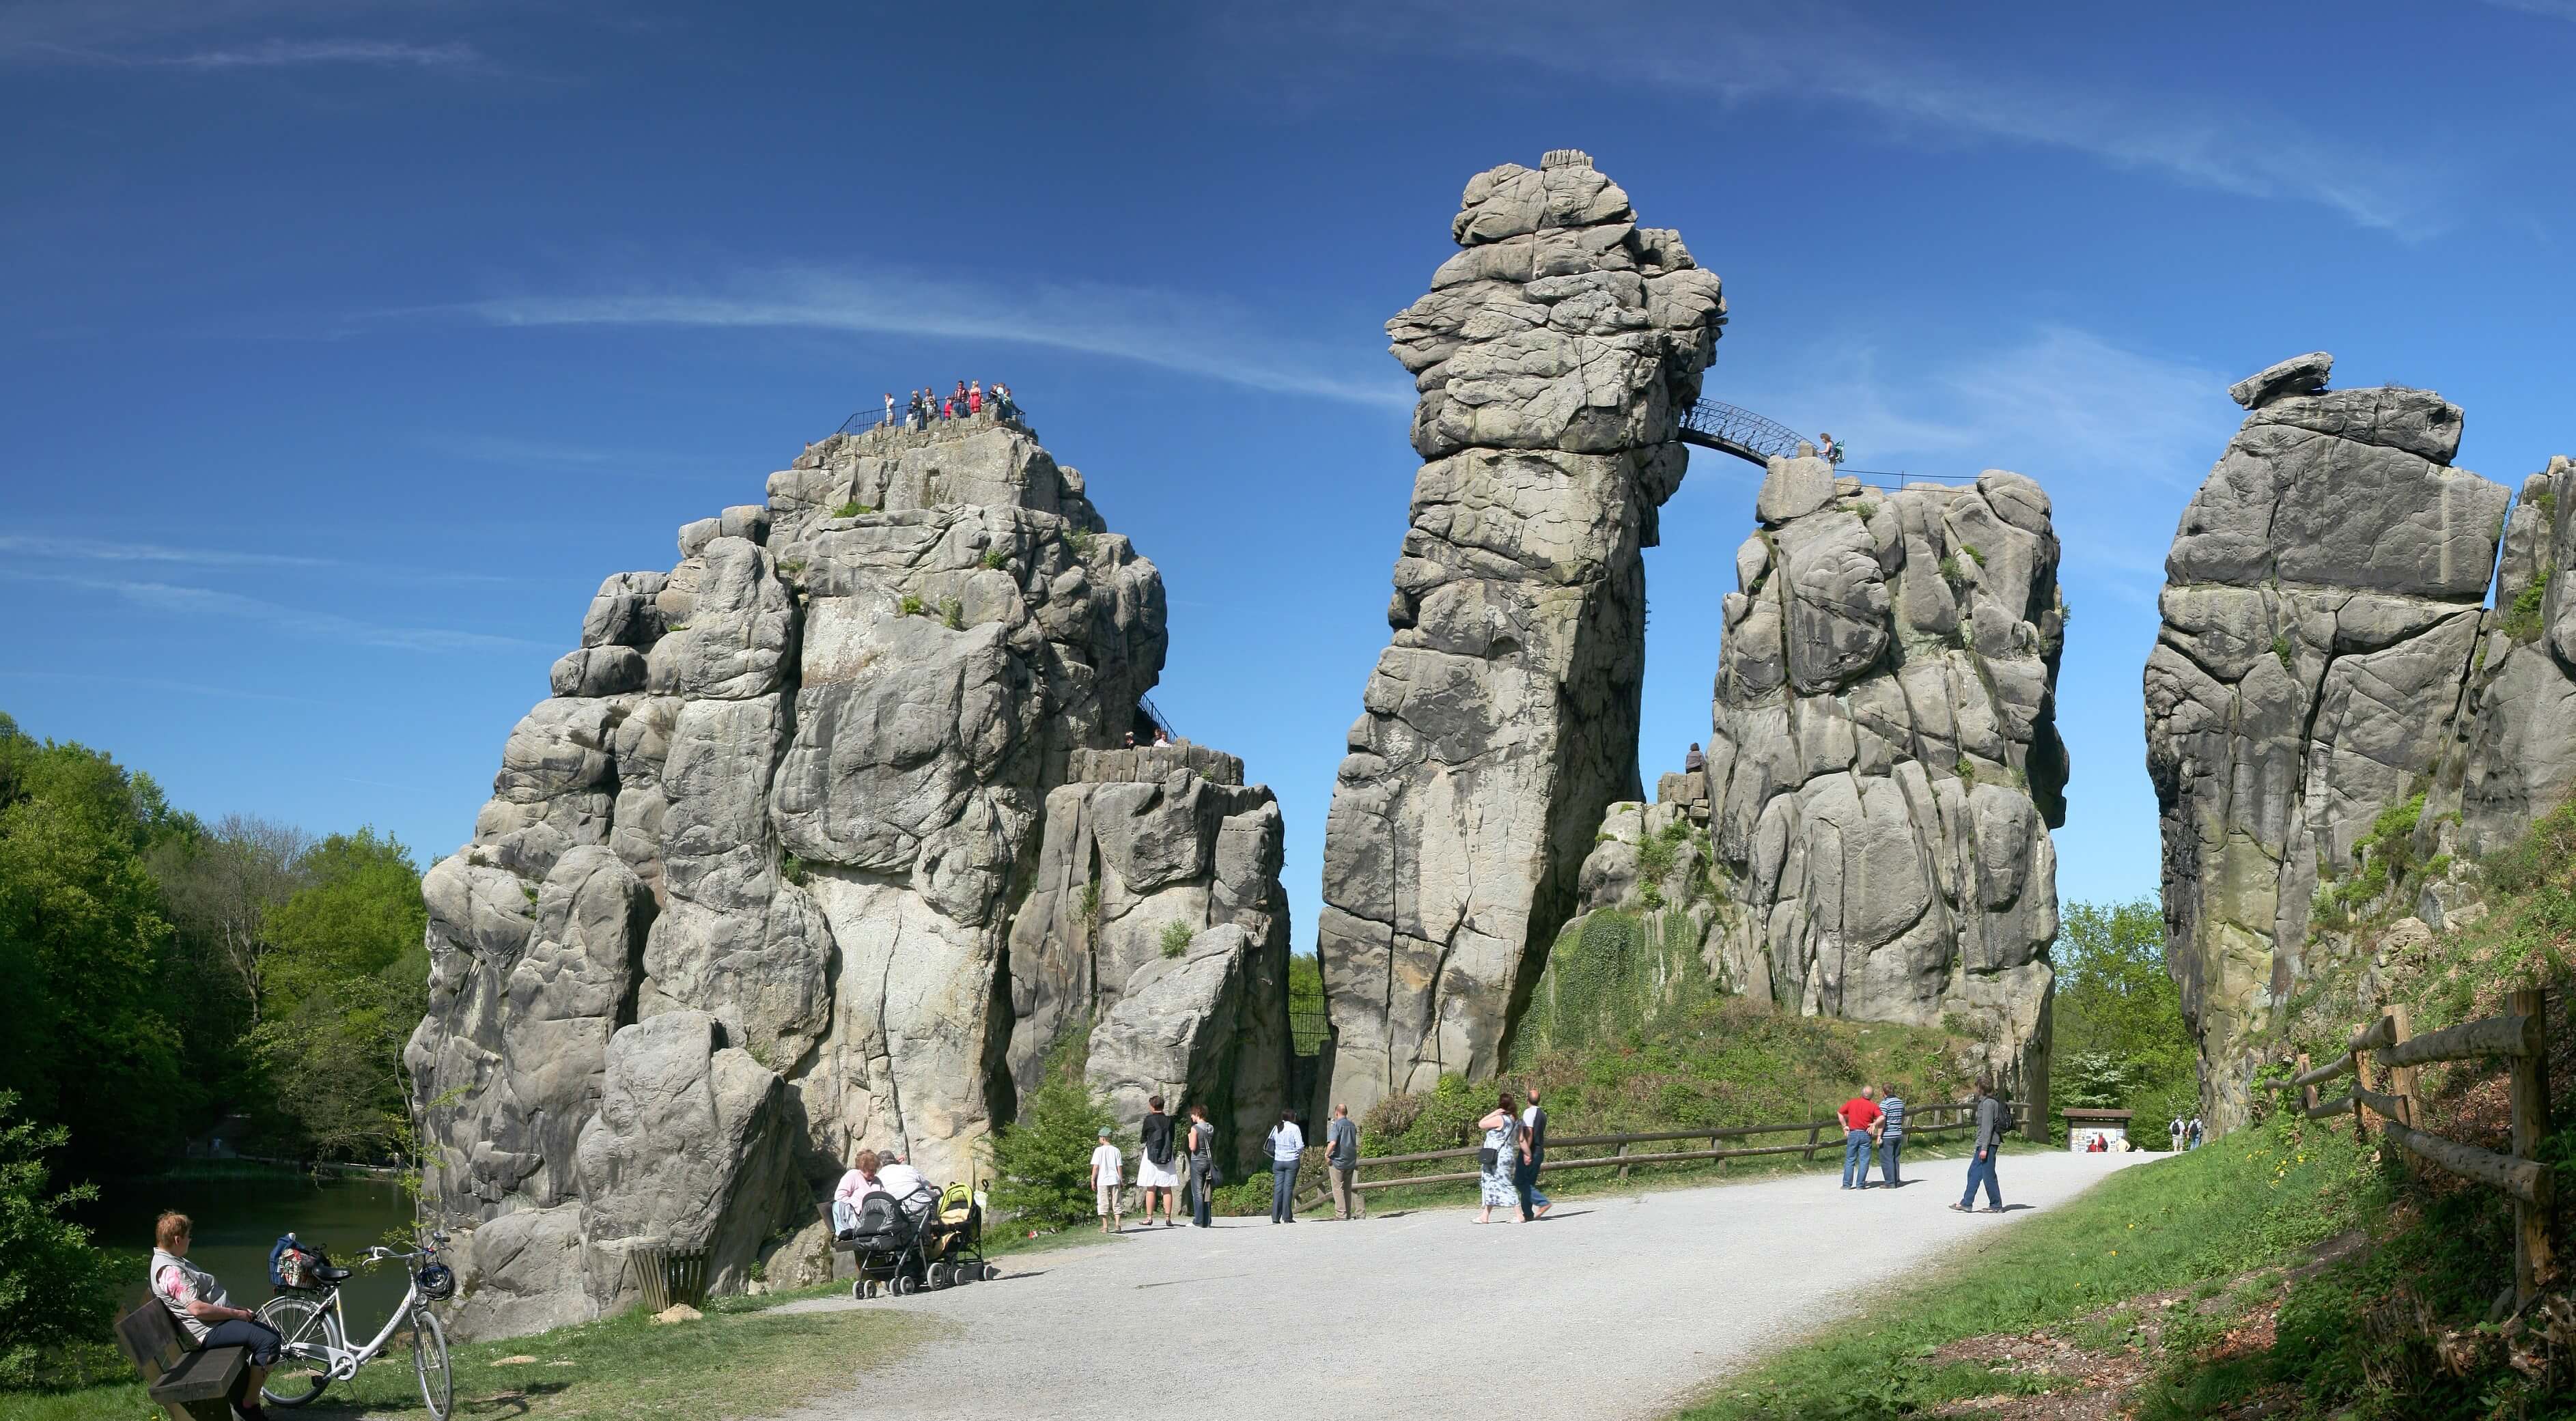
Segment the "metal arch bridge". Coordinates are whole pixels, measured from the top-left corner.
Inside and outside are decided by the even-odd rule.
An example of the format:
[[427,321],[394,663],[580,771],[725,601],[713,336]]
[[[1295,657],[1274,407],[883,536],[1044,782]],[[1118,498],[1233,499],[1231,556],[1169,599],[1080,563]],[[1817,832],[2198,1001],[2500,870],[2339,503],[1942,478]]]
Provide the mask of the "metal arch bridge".
[[1763,467],[1771,457],[1794,457],[1801,443],[1813,443],[1813,438],[1751,411],[1715,400],[1701,399],[1681,422],[1680,437],[1684,442],[1726,453]]

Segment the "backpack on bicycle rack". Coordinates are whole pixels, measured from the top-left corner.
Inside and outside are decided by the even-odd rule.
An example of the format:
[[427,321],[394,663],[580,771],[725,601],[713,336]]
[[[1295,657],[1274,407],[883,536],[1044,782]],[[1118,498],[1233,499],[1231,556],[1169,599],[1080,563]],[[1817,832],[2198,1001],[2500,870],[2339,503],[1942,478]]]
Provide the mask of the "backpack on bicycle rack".
[[311,1290],[321,1286],[317,1270],[328,1265],[328,1259],[319,1249],[303,1244],[291,1232],[278,1239],[270,1254],[269,1269],[271,1285],[278,1289]]

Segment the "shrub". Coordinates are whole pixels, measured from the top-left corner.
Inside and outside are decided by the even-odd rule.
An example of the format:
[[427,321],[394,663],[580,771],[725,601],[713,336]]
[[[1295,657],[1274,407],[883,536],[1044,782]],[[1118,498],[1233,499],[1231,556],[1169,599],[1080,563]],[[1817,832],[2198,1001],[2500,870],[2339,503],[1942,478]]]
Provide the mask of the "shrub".
[[922,599],[913,594],[904,594],[899,601],[899,614],[903,616],[913,616],[922,615],[925,609]]
[[2271,642],[2271,652],[2279,661],[2285,671],[2294,671],[2294,650],[2291,642],[2285,633],[2276,633]]
[[2501,620],[2501,629],[2513,640],[2526,643],[2538,640],[2543,631],[2543,609],[2552,571],[2549,566],[2541,566],[2531,584],[2517,596]]
[[52,1360],[66,1348],[93,1341],[107,1331],[114,1317],[119,1289],[108,1256],[91,1244],[89,1231],[62,1216],[71,1208],[94,1198],[94,1187],[83,1184],[52,1194],[44,1156],[65,1146],[69,1133],[61,1126],[47,1127],[19,1115],[17,1093],[0,1091],[0,1258],[9,1262],[0,1272],[0,1388],[38,1385],[52,1376]]
[[1956,555],[1945,555],[1938,562],[1937,571],[1944,580],[1954,584],[1958,583],[1964,578],[1964,573]]
[[1658,884],[1671,873],[1677,857],[1677,840],[1663,835],[1652,835],[1643,839],[1638,847],[1638,860],[1640,876],[1649,885]]
[[1162,956],[1169,958],[1177,958],[1185,954],[1194,935],[1193,931],[1185,922],[1175,919],[1163,928],[1159,939]]
[[833,510],[832,518],[853,518],[872,514],[875,509],[854,499],[846,502]]
[[956,597],[942,598],[940,605],[942,622],[951,630],[963,630],[962,605]]
[[1009,552],[1005,549],[997,546],[987,550],[982,559],[982,565],[988,570],[1000,570],[1006,567],[1009,560]]
[[[1043,1085],[1022,1100],[1018,1121],[997,1131],[992,1140],[996,1179],[992,1192],[992,1205],[1018,1223],[1041,1230],[1076,1227],[1092,1220],[1094,1198],[1089,1179],[1089,1163],[1101,1127],[1115,1124],[1105,1099],[1092,1095],[1079,1079],[1080,1064],[1087,1053],[1087,1032],[1073,1034],[1050,1056]],[[1086,1051],[1067,1050],[1080,1043]]]
[[1986,559],[1980,549],[1972,545],[1963,545],[1960,550],[1968,558],[1982,569],[1986,566]]
[[1068,527],[1064,534],[1064,541],[1077,559],[1087,561],[1091,556],[1094,546],[1094,536],[1087,530],[1076,527]]

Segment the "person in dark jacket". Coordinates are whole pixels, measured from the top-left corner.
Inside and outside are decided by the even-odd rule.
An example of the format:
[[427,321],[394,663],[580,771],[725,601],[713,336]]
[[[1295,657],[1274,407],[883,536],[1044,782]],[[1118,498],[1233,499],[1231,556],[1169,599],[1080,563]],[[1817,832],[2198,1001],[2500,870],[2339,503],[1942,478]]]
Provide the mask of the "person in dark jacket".
[[1991,1082],[1982,1076],[1976,1083],[1974,1098],[1974,1156],[1968,1172],[1966,1188],[1961,1201],[1950,1207],[1961,1212],[1969,1212],[1978,1186],[1982,1180],[1988,1198],[1987,1213],[2003,1213],[1995,1160],[2005,1128],[2005,1115],[2002,1103],[1993,1097]]
[[1174,1123],[1165,1112],[1163,1096],[1149,1096],[1149,1112],[1141,1123],[1137,1184],[1142,1194],[1141,1219],[1150,1228],[1157,1196],[1161,1198],[1165,1227],[1177,1227],[1178,1165]]

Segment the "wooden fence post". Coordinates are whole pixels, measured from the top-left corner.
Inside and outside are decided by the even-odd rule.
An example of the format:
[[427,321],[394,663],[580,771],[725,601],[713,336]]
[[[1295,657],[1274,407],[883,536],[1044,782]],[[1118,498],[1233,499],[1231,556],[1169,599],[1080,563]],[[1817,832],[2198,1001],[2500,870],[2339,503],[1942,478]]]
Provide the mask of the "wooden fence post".
[[2353,1093],[2353,1114],[2356,1132],[2356,1143],[2368,1139],[2368,1118],[2360,1098],[2360,1090],[2378,1091],[2381,1087],[2376,1066],[2370,1051],[2353,1051],[2352,1056],[2354,1078],[2360,1089]]
[[1807,1146],[1802,1158],[1804,1162],[1812,1163],[1815,1159],[1816,1151],[1821,1139],[1822,1126],[1818,1125],[1810,1128]]
[[[2313,1085],[2302,1087],[2301,1103],[2303,1111],[2312,1111],[2318,1103],[2318,1093]],[[2309,1055],[2300,1052],[2295,1061],[2297,1072],[2303,1076],[2311,1069]]]
[[[2399,1122],[2411,1129],[2419,1127],[2419,1111],[2415,1100],[2417,1068],[2410,1066],[2391,1069],[2387,1093],[2402,1099],[2404,1112]],[[2391,1022],[2391,1048],[2411,1038],[2411,1009],[2398,1003],[2387,1008],[2386,1013]]]
[[[2550,1130],[2546,1051],[2547,1031],[2540,1033],[2544,1055],[2516,1055],[2511,1061],[2512,1153],[2525,1160],[2533,1159]],[[2514,1206],[2516,1223],[2515,1282],[2517,1307],[2528,1304],[2553,1273],[2549,1232],[2551,1218],[2550,1175],[2540,1176],[2540,1198],[2530,1203],[2517,1199]],[[2531,988],[2511,994],[2509,1011],[2546,1021],[2546,991]]]
[[[1623,1139],[1614,1147],[1614,1157],[1622,1158],[1626,1156],[1628,1148],[1627,1142]],[[1629,1177],[1629,1166],[1622,1164],[1616,1169],[1616,1178],[1623,1181]]]

